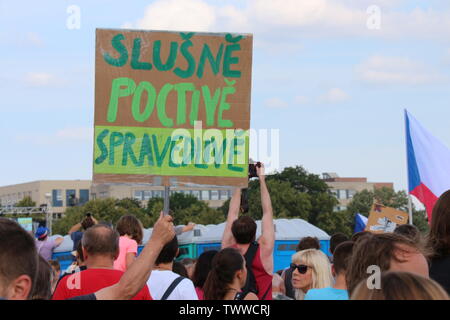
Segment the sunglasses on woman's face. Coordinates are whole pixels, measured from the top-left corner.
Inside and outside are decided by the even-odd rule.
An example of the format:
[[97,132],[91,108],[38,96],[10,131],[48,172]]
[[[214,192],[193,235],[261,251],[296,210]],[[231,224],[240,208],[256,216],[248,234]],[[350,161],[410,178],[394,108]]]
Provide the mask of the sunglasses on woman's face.
[[293,263],[292,264],[291,262],[290,267],[293,270],[297,269],[297,271],[301,274],[305,274],[307,272],[308,268],[308,266],[306,265],[297,265]]

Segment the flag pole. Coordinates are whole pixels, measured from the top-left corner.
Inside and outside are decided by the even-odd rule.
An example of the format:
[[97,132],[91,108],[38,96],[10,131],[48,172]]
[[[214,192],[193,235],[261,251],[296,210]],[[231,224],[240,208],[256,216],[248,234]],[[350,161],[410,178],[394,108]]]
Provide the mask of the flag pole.
[[407,172],[407,180],[408,178],[407,184],[408,192],[408,206],[409,220],[409,224],[412,225],[413,223],[412,206],[412,202],[411,195],[409,192],[409,183],[410,179],[409,175],[408,150],[408,134],[407,115],[407,111],[408,110],[404,109],[405,123],[405,138],[406,152]]
[[409,224],[412,225],[413,225],[413,221],[412,206],[412,201],[411,196],[408,192],[408,204],[409,220]]

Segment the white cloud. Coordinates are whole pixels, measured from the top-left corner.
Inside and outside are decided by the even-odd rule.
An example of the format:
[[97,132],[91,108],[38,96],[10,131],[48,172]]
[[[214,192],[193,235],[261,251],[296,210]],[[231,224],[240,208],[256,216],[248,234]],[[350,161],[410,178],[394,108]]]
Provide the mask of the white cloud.
[[416,85],[427,84],[439,82],[445,78],[438,73],[438,72],[431,70],[426,66],[416,61],[414,61],[406,57],[396,57],[372,56],[357,67],[357,72],[360,79],[367,83],[382,84],[393,84]]
[[[127,28],[134,25],[140,28],[163,30],[205,31],[252,32],[258,35],[258,41],[262,39],[286,43],[296,39],[302,39],[306,37],[329,36],[340,36],[411,37],[442,38],[442,36],[450,36],[450,11],[436,11],[429,9],[415,8],[408,11],[398,9],[401,1],[379,0],[359,2],[344,0],[249,0],[238,6],[231,3],[217,2],[210,4],[203,0],[158,0],[146,7],[144,16],[133,23],[126,23]],[[377,30],[369,30],[366,23],[372,14],[365,12],[370,5],[376,5],[380,7],[381,28]]]
[[30,72],[25,75],[25,81],[28,85],[36,87],[43,87],[61,84],[58,78],[53,74],[44,72]]
[[339,88],[333,88],[328,91],[322,96],[319,99],[320,102],[331,103],[337,103],[345,101],[349,99],[349,95],[346,92]]
[[271,99],[267,99],[264,103],[266,107],[271,108],[286,108],[290,105],[284,101],[278,98],[269,98]]
[[137,26],[144,29],[167,30],[196,31],[209,31],[216,21],[216,11],[214,7],[201,0],[158,0],[146,7],[144,17],[137,22]]

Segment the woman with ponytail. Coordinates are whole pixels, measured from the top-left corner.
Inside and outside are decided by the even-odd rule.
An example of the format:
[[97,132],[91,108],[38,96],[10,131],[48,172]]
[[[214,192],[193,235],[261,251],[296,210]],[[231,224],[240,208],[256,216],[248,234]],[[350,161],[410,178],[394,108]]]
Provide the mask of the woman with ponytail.
[[253,293],[248,293],[247,295],[243,296],[241,289],[245,284],[247,277],[247,271],[244,258],[238,250],[234,248],[225,248],[216,254],[212,263],[212,268],[203,287],[205,300],[258,300],[258,297]]

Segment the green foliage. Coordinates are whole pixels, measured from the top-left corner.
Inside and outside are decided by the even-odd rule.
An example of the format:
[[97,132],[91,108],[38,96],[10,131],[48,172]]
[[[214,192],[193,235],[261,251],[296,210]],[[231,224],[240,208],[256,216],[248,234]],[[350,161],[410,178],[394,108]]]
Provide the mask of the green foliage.
[[36,202],[32,201],[32,200],[30,196],[25,196],[23,199],[18,202],[15,206],[18,207],[34,207],[36,206]]

